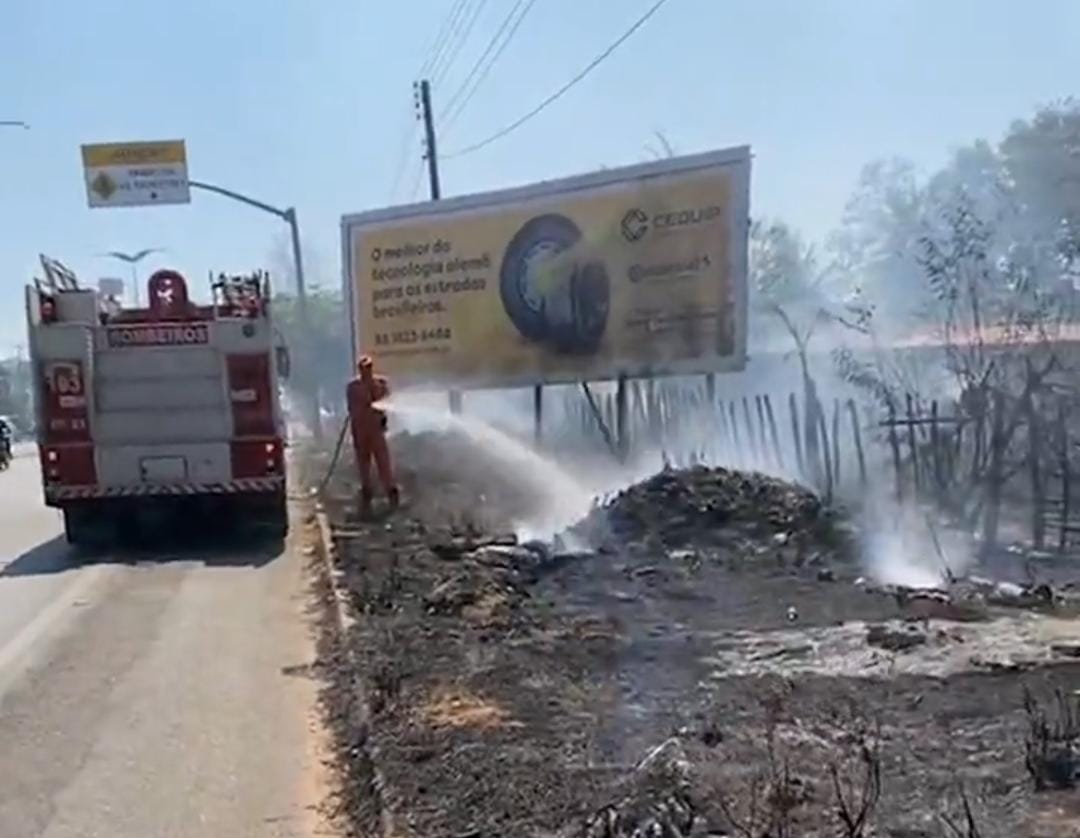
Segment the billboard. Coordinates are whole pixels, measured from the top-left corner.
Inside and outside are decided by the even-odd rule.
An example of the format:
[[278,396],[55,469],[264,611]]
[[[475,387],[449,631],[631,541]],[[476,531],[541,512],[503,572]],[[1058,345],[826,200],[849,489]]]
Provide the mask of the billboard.
[[745,365],[750,151],[744,148],[673,159],[522,188],[347,216],[342,220],[345,291],[352,313],[354,351],[374,356],[378,368],[401,386],[503,387],[644,375],[737,370]]

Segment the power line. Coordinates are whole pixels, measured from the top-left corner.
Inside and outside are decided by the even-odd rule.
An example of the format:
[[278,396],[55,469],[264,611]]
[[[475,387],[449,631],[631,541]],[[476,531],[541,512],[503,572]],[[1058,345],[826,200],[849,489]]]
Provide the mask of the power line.
[[421,68],[420,72],[421,76],[428,74],[439,62],[458,22],[458,18],[469,0],[455,0],[440,28],[440,33],[428,59]]
[[465,43],[469,33],[470,26],[475,20],[478,3],[473,0],[466,0],[462,7],[461,12],[450,32],[439,60],[433,63],[427,74],[434,84],[435,79],[442,79],[449,70]]
[[[425,75],[435,64],[453,30],[457,18],[462,9],[469,0],[453,0],[423,61],[418,72],[419,77]],[[392,204],[396,196],[407,168],[409,146],[416,137],[418,125],[414,108],[410,110],[410,115],[402,133],[389,200]]]
[[613,43],[561,88],[544,100],[540,104],[517,120],[484,140],[449,154],[443,155],[443,159],[455,158],[477,151],[506,136],[542,112],[585,78],[634,34],[666,4],[669,0],[658,0],[655,4]]
[[440,84],[454,64],[464,46],[467,42],[480,16],[489,0],[480,0],[475,6],[456,43],[447,57],[442,67],[433,71],[433,84]]
[[461,97],[479,72],[491,53],[495,50],[504,34],[511,26],[518,12],[527,0],[516,0],[514,5],[506,16],[463,82],[447,101],[440,119],[445,119],[459,102]]
[[498,49],[480,73],[469,91],[453,111],[448,112],[444,121],[444,127],[448,128],[466,108],[514,37],[531,9],[535,4],[536,0],[528,0],[527,4],[500,45]]

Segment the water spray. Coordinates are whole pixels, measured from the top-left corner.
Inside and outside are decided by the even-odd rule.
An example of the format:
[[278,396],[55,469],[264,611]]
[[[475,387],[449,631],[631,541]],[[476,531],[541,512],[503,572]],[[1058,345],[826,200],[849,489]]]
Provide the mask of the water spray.
[[398,398],[379,403],[377,407],[400,418],[407,426],[426,426],[433,429],[456,431],[485,453],[514,472],[536,496],[538,509],[526,520],[517,522],[518,537],[525,539],[547,538],[559,533],[578,521],[592,507],[593,495],[583,485],[558,465],[525,443],[473,416],[452,414],[446,410],[423,406],[413,401]]

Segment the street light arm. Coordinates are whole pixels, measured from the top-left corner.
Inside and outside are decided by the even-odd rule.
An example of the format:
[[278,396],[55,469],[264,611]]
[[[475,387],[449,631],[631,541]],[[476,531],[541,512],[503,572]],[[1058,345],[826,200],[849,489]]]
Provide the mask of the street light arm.
[[219,194],[233,199],[257,208],[277,216],[287,221],[292,214],[292,209],[284,210],[228,189],[200,181],[188,180],[188,186]]
[[[280,218],[290,226],[297,294],[298,313],[305,342],[311,331],[310,322],[306,303],[306,291],[297,214],[295,208],[282,209],[225,188],[204,182],[188,179],[189,187],[211,192],[224,196],[264,211]],[[312,429],[316,439],[321,439],[321,420],[319,403],[318,384],[311,385],[312,412]],[[303,369],[308,371],[307,355],[305,351]]]

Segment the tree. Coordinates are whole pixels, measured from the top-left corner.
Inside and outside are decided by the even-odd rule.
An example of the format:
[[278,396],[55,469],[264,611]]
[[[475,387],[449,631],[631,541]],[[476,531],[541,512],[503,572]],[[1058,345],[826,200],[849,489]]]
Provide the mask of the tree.
[[834,269],[852,290],[880,311],[888,312],[888,324],[879,317],[877,330],[903,331],[908,319],[925,300],[919,276],[915,243],[922,230],[925,195],[911,163],[901,158],[870,163],[862,171],[855,191],[845,207],[841,228],[829,239],[828,246]]
[[[1050,445],[1044,441],[1051,416],[1056,420],[1061,391],[1072,388],[1060,339],[1063,323],[1076,320],[1080,275],[1080,105],[1068,99],[1040,109],[1031,119],[1016,121],[997,145],[982,139],[957,151],[942,170],[920,180],[910,163],[894,160],[868,165],[848,206],[842,228],[829,243],[833,257],[848,286],[862,291],[877,307],[868,330],[880,352],[873,359],[851,351],[837,353],[840,375],[888,405],[930,384],[929,398],[956,397],[956,411],[971,449],[967,491],[949,492],[972,526],[980,519],[985,543],[996,540],[1003,485],[1017,473],[1030,475],[1035,542],[1042,541],[1040,504]],[[904,358],[920,357],[943,374],[937,383],[924,375],[904,382],[896,373]],[[914,331],[914,349],[890,351]]]
[[292,374],[287,384],[287,391],[298,398],[310,397],[311,388],[317,386],[321,405],[339,412],[343,406],[345,384],[354,371],[350,341],[349,313],[341,291],[326,289],[321,281],[327,274],[324,263],[310,244],[304,241],[302,248],[308,289],[306,296],[309,330],[305,333],[301,326],[295,294],[296,281],[291,242],[288,236],[282,234],[276,239],[270,260],[275,269],[275,287],[279,290],[274,299],[274,314],[276,323],[294,358]]
[[298,346],[306,349],[309,362],[306,370],[302,364],[293,364],[294,374],[286,384],[289,392],[299,396],[310,392],[311,386],[317,386],[320,396],[320,403],[340,413],[343,405],[345,384],[352,374],[352,362],[347,308],[340,292],[327,291],[316,287],[307,296],[307,310],[311,330],[305,335],[301,328],[295,296],[278,294],[274,299],[273,307],[276,324],[291,351],[296,354]]
[[811,343],[822,328],[840,324],[860,329],[867,315],[857,294],[840,300],[834,265],[821,266],[812,247],[807,244],[785,223],[756,221],[750,229],[750,276],[752,308],[767,319],[757,327],[767,336],[770,330],[761,327],[771,319],[790,340],[799,362],[803,386],[803,438],[811,479],[819,483],[819,428],[823,427],[824,414],[811,368]]

